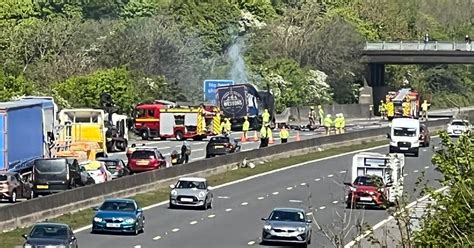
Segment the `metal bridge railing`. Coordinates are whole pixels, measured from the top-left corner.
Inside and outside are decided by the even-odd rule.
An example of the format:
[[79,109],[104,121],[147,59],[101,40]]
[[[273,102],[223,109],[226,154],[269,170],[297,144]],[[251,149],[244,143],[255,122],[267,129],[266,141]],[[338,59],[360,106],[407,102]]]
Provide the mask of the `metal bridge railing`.
[[392,42],[387,42],[367,42],[364,50],[369,51],[466,51],[470,52],[474,51],[474,45],[462,42],[441,42],[435,41],[426,43],[422,42],[413,42],[408,41]]

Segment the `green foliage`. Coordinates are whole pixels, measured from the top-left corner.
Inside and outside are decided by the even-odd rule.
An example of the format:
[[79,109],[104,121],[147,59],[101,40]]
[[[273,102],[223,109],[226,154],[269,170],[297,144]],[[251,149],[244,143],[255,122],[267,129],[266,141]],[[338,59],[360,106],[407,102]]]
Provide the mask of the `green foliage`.
[[436,204],[430,207],[430,211],[422,217],[422,229],[415,233],[414,240],[417,247],[470,247],[474,241],[474,230],[471,225],[474,221],[474,211],[471,209],[474,204],[474,135],[471,133],[461,136],[457,141],[452,141],[446,132],[442,132],[440,136],[442,140],[443,149],[433,156],[432,162],[443,175],[442,185],[449,186],[448,194],[439,193],[435,195]]
[[0,101],[8,101],[15,97],[19,96],[28,95],[32,93],[34,89],[33,84],[26,79],[23,75],[15,76],[7,74],[0,70]]
[[70,78],[63,82],[57,83],[53,88],[65,99],[67,99],[71,107],[83,107],[100,108],[100,95],[103,93],[109,93],[117,106],[119,107],[120,112],[129,113],[134,104],[137,100],[138,94],[134,87],[134,82],[130,74],[127,70],[120,68],[104,70],[87,76],[79,76]]

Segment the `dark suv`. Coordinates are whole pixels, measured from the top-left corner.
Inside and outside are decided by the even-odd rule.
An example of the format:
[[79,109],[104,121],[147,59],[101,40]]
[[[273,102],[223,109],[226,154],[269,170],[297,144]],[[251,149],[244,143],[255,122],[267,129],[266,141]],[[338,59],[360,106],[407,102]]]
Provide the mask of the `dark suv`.
[[232,138],[228,136],[216,136],[211,138],[206,147],[206,158],[215,157],[213,156],[219,155],[223,155],[240,151],[241,147],[241,146],[238,141],[238,140]]
[[23,198],[30,199],[33,197],[31,184],[22,178],[19,173],[13,172],[0,171],[0,199],[8,199],[12,203],[16,202],[17,198]]
[[82,184],[81,176],[78,162],[76,159],[68,158],[54,158],[50,159],[39,159],[34,161],[33,170],[33,183],[34,195],[44,195],[59,192],[70,189]]

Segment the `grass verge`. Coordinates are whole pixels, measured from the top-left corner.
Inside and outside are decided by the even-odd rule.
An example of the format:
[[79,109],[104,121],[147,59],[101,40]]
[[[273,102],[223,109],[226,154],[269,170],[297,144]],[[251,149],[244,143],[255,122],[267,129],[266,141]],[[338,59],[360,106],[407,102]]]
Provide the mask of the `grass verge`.
[[[287,158],[269,162],[261,165],[257,165],[254,169],[243,168],[218,174],[208,177],[209,185],[218,185],[244,178],[254,175],[304,162],[331,156],[347,152],[379,146],[387,143],[387,141],[376,141],[374,142],[362,142],[362,144],[344,146],[335,148],[328,149],[323,151],[294,156]],[[74,229],[76,229],[90,224],[93,213],[93,209],[87,209],[73,213],[65,214],[59,217],[48,220],[48,221],[55,222],[67,223]],[[167,200],[169,195],[169,187],[163,187],[150,192],[138,194],[132,197],[134,199],[143,207]],[[22,246],[24,239],[20,236],[23,234],[28,233],[30,228],[20,228],[0,234],[1,247],[9,247]]]

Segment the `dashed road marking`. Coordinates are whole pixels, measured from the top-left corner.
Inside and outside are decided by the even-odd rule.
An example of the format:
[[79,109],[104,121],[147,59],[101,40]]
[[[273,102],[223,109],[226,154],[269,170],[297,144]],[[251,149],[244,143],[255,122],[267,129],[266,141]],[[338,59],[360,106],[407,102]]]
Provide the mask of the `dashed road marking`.
[[336,200],[331,203],[336,204],[339,202]]
[[303,186],[307,185],[307,183],[302,183],[299,185]]
[[255,244],[257,242],[253,241],[249,241],[248,244],[250,246]]
[[332,174],[328,175],[328,178],[330,178],[334,176],[335,175]]
[[242,202],[241,205],[244,206],[248,205],[248,202]]
[[160,240],[161,238],[161,236],[157,236],[152,239],[154,240]]
[[289,202],[296,203],[300,203],[303,201],[299,200],[289,200]]
[[141,248],[141,245],[135,245],[134,248]]
[[409,175],[405,173],[403,176],[403,177],[407,177]]
[[272,195],[278,195],[280,193],[278,192],[273,192]]
[[316,182],[322,180],[320,178],[317,178],[313,180],[316,181]]
[[216,216],[213,214],[211,215],[209,215],[208,218],[214,218]]
[[343,170],[343,171],[338,172],[341,174],[344,174],[348,171]]
[[198,223],[197,221],[192,221],[191,220],[190,225],[194,225]]
[[322,207],[318,208],[322,210],[326,208],[325,206],[321,206]]
[[227,196],[219,196],[216,198],[223,199],[228,199],[231,197]]
[[170,230],[173,232],[177,232],[181,229],[178,228],[175,228],[175,229]]
[[292,190],[294,188],[292,187],[287,187],[286,189],[288,190]]
[[412,172],[417,173],[418,173],[418,170],[415,170]]
[[265,198],[261,196],[261,197],[256,198],[259,200],[263,200]]
[[233,211],[231,210],[233,209],[229,208],[224,211],[228,212]]
[[423,168],[428,169],[429,169],[429,166],[426,166]]

